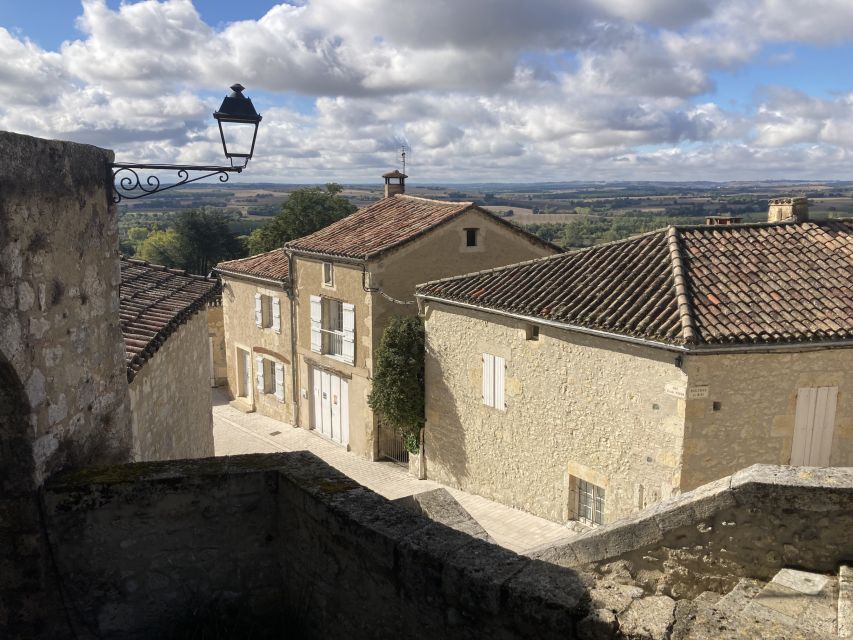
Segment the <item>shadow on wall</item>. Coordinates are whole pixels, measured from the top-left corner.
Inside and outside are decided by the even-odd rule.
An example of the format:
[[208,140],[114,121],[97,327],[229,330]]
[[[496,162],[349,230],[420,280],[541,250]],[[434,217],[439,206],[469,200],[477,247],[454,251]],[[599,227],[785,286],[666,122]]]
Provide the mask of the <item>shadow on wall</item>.
[[[41,527],[34,475],[34,461],[27,417],[30,412],[24,388],[15,371],[4,355],[0,352],[0,637],[8,638],[66,637],[67,631],[64,626],[53,585],[54,577],[51,572]],[[52,610],[56,615],[44,614]]]
[[[434,480],[466,490],[468,483],[468,453],[465,430],[458,406],[455,400],[457,391],[448,386],[448,379],[438,359],[430,355],[430,349],[428,343],[426,347],[425,378],[427,382],[426,395],[426,414],[427,420],[424,433],[424,444],[426,463],[426,474],[428,479]],[[456,382],[466,389],[468,385],[468,379]]]
[[51,481],[45,492],[49,527],[65,589],[79,625],[105,637],[139,638],[174,637],[179,629],[197,629],[218,620],[217,629],[252,628],[255,637],[388,638],[574,637],[575,627],[588,613],[590,596],[577,571],[521,556],[407,511],[363,487],[306,451],[123,465],[70,472]]

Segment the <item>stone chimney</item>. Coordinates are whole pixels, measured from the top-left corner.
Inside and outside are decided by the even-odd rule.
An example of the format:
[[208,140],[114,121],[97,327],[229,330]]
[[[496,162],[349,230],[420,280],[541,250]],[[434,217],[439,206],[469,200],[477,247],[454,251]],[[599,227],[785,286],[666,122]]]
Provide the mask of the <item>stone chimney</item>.
[[805,197],[788,197],[786,198],[778,198],[769,200],[768,222],[794,221],[799,222],[803,222],[809,220],[808,209],[808,199]]
[[737,217],[729,215],[721,215],[707,216],[705,219],[705,224],[710,226],[727,225],[742,223],[742,217]]
[[393,171],[383,174],[383,176],[385,183],[385,198],[398,194],[405,194],[405,180],[408,176],[395,169]]

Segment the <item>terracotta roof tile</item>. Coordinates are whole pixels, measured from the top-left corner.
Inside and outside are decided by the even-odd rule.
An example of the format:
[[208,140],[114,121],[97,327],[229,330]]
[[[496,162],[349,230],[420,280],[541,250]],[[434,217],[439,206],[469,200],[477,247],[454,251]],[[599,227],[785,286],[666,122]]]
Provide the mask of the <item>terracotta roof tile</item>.
[[132,380],[136,374],[179,326],[209,303],[215,300],[220,294],[219,286],[216,280],[188,274],[184,271],[153,265],[143,261],[121,258],[120,321],[125,344],[128,382]]
[[399,194],[380,200],[312,234],[286,243],[285,248],[297,251],[365,260],[409,242],[430,230],[455,218],[466,211],[474,209],[511,229],[515,232],[538,244],[559,250],[558,248],[519,228],[470,202],[446,202]]
[[287,257],[282,249],[275,249],[271,251],[240,259],[222,262],[216,265],[216,270],[226,275],[233,274],[240,274],[284,282],[289,280],[289,263]]
[[676,344],[764,343],[853,339],[853,223],[842,221],[674,227],[578,251],[419,285],[418,294],[617,334]]

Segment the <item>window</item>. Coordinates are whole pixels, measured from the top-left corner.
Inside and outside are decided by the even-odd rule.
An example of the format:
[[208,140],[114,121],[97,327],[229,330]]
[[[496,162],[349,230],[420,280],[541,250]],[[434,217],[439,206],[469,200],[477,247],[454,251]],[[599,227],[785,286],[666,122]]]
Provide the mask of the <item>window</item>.
[[482,360],[483,369],[482,384],[482,394],[483,404],[503,411],[506,409],[505,398],[505,358],[484,352]]
[[580,521],[593,525],[599,525],[603,524],[603,518],[605,499],[605,489],[581,479],[575,478],[577,490],[577,516]]
[[283,364],[264,357],[260,355],[256,355],[256,387],[260,394],[274,394],[276,398],[279,402],[284,402],[284,366]]
[[478,233],[479,229],[475,228],[465,228],[466,236],[466,247],[474,247],[478,246]]
[[526,327],[525,334],[527,340],[532,341],[539,341],[539,325],[528,324]]
[[260,328],[273,328],[276,333],[281,333],[281,307],[279,298],[266,295],[259,293],[255,293],[255,318],[256,326]]
[[327,287],[334,287],[334,277],[333,264],[329,262],[323,262],[323,285]]
[[354,334],[355,328],[354,305],[329,298],[323,298],[319,296],[311,296],[311,347],[312,351],[334,357],[350,364],[354,364]]

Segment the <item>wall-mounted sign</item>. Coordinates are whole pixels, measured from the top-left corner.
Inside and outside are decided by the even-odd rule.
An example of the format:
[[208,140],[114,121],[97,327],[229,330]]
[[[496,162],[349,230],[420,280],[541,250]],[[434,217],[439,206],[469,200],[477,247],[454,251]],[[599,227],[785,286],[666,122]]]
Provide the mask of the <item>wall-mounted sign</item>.
[[683,399],[686,397],[686,390],[684,386],[680,383],[676,382],[672,382],[665,385],[665,393],[668,395]]
[[700,399],[707,398],[709,394],[709,385],[701,385],[699,386],[689,387],[687,395],[688,399]]

